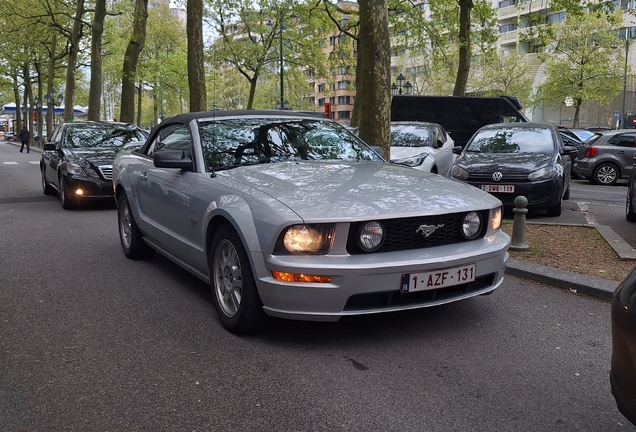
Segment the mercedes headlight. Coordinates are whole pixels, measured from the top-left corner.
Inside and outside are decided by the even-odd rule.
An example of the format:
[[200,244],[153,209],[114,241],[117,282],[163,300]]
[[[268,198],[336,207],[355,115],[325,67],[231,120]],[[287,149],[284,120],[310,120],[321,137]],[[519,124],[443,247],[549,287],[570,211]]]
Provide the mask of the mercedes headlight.
[[68,161],[66,165],[66,168],[69,173],[73,175],[85,175],[85,171],[84,170],[80,165],[74,162],[73,162]]
[[459,166],[458,165],[454,165],[451,170],[451,176],[454,178],[462,180],[466,180],[469,176],[468,172]]
[[391,160],[391,163],[403,165],[411,167],[416,167],[422,165],[424,161],[427,157],[429,153],[423,153],[415,156],[396,159]]
[[555,170],[550,167],[546,167],[535,171],[529,174],[528,176],[528,180],[532,181],[539,180],[543,180],[552,178],[555,174]]
[[333,243],[335,228],[335,224],[302,224],[288,227],[281,235],[275,249],[274,253],[283,254],[327,254],[331,249]]

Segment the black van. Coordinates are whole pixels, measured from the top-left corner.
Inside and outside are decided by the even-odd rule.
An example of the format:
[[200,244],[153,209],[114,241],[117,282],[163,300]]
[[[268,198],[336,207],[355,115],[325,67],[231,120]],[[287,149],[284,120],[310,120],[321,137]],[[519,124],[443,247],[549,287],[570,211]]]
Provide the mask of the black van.
[[513,122],[527,122],[528,120],[521,111],[522,107],[518,99],[510,96],[488,97],[462,96],[427,96],[397,95],[392,97],[391,108],[391,121],[422,121],[438,123],[449,133],[456,145],[465,146],[474,133],[483,126],[494,123]]

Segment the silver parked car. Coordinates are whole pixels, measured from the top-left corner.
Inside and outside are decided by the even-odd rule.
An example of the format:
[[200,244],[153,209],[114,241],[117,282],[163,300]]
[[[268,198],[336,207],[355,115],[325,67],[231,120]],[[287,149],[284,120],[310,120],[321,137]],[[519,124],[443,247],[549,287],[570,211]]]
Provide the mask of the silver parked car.
[[633,165],[633,157],[636,153],[636,131],[632,129],[624,129],[596,133],[596,138],[593,137],[580,146],[573,167],[574,173],[585,178],[594,183],[602,185],[614,185],[620,178],[629,178]]
[[117,198],[119,230],[123,252],[133,260],[151,256],[156,250],[211,285],[215,306],[221,323],[232,332],[245,333],[259,328],[265,315],[302,320],[335,321],[344,316],[403,310],[438,305],[492,292],[502,283],[510,238],[500,228],[503,213],[500,200],[465,183],[385,162],[376,152],[342,126],[319,115],[276,111],[213,111],[178,115],[157,125],[142,148],[120,152],[113,166],[113,184]]

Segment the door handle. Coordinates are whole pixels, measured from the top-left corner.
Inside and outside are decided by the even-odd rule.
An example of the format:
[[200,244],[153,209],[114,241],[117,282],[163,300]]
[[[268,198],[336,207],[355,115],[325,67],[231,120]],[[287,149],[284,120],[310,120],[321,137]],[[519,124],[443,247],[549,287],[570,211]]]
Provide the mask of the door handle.
[[144,181],[147,180],[148,176],[147,177],[147,172],[142,172],[140,175],[140,179]]

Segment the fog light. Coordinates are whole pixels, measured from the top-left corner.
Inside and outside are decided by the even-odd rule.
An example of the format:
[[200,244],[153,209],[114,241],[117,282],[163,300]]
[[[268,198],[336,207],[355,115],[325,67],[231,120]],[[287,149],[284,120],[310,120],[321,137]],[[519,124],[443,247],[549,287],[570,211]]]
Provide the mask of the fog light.
[[77,189],[75,192],[75,194],[80,196],[83,195],[84,195],[84,191],[81,189]]
[[318,283],[330,283],[331,279],[331,276],[318,275],[296,274],[284,272],[272,271],[272,275],[275,279],[286,282],[295,282]]
[[469,212],[465,217],[462,226],[462,232],[465,238],[470,239],[475,238],[478,234],[480,230],[481,226],[481,219],[478,213],[474,212]]

